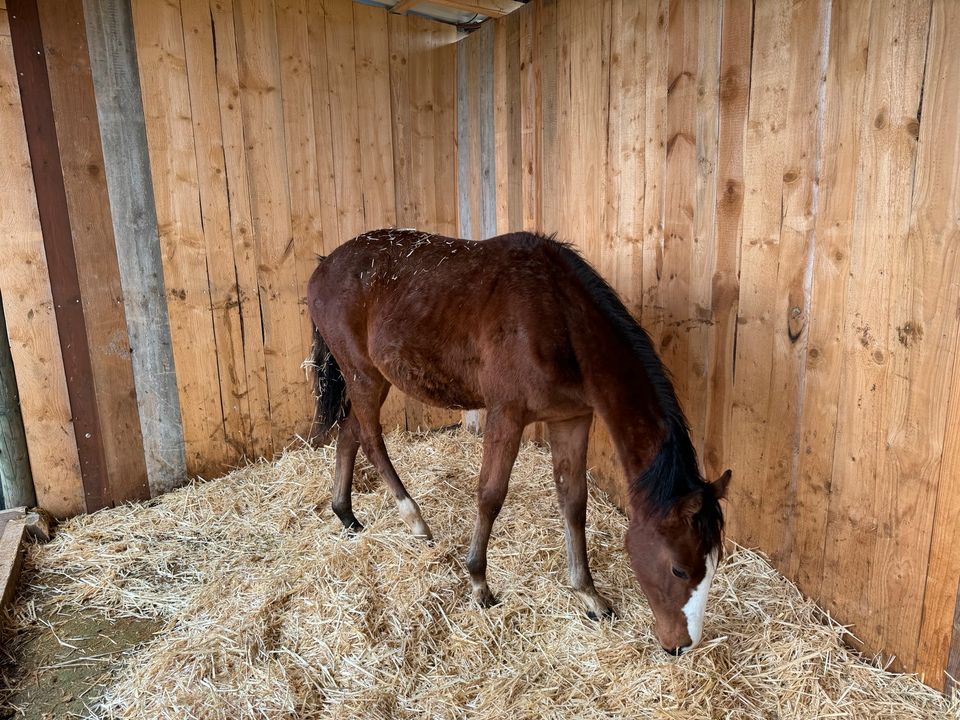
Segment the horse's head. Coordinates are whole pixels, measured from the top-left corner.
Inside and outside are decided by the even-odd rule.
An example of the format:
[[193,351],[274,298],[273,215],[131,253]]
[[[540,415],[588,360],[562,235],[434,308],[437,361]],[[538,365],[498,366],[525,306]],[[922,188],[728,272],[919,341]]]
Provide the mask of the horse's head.
[[723,520],[719,501],[725,495],[732,471],[728,470],[714,483],[701,483],[701,487],[677,499],[666,512],[644,509],[635,504],[626,538],[626,545],[634,573],[648,599],[655,618],[654,632],[666,652],[678,655],[696,646],[701,640],[707,595],[722,552],[721,535]]

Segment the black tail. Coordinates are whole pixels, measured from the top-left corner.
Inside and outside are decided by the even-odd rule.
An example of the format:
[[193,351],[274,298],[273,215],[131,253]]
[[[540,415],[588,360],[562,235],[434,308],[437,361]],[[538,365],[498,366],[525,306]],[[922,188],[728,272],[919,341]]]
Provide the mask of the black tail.
[[349,414],[350,404],[347,396],[345,380],[338,364],[316,326],[314,325],[311,356],[306,363],[312,368],[313,382],[313,392],[315,399],[315,413],[311,435],[311,441],[325,443],[331,430]]

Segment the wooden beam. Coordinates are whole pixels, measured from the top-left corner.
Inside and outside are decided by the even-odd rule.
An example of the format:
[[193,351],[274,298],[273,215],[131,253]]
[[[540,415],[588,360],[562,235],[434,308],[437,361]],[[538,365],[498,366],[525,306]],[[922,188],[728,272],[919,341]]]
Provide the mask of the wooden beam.
[[955,691],[960,692],[960,583],[958,583],[957,594],[957,601],[954,614],[952,629],[951,644],[946,669],[946,681],[945,692],[948,697]]
[[36,500],[27,449],[26,440],[15,376],[15,370],[8,340],[2,302],[0,302],[0,508],[22,505],[34,505]]
[[23,115],[54,305],[79,458],[86,510],[91,511],[107,506],[110,500],[102,438],[76,259],[71,230],[38,10],[36,0],[9,0],[8,6],[12,42],[22,103]]
[[[490,17],[502,17],[522,7],[523,3],[507,0],[428,0],[432,5],[448,7],[453,9],[478,13]],[[391,13],[404,14],[425,0],[400,0],[391,9]]]
[[23,557],[23,540],[26,525],[24,519],[12,519],[0,525],[0,611],[2,611],[13,597]]
[[154,194],[152,184],[131,10],[129,0],[86,0],[84,14],[101,136],[107,189],[110,202],[130,345],[148,480],[152,494],[160,494],[182,483],[187,477],[180,403],[177,389]]
[[391,13],[404,14],[424,0],[399,0],[391,9]]
[[149,498],[143,445],[118,260],[106,182],[97,110],[86,35],[82,0],[37,0],[64,184],[85,320],[108,482],[110,504]]

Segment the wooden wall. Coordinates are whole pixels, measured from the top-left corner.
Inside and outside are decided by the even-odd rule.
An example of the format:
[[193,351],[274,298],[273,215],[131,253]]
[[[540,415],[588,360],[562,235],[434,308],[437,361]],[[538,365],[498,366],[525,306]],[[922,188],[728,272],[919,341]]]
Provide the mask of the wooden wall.
[[[655,340],[674,377],[709,477],[734,468],[728,512],[730,537],[760,549],[862,639],[867,650],[897,655],[896,667],[920,670],[931,685],[943,686],[954,620],[960,562],[955,536],[960,523],[960,322],[960,5],[950,0],[800,0],[664,0],[644,3],[638,0],[537,0],[469,37],[461,46],[462,107],[492,109],[460,117],[460,138],[496,135],[493,171],[471,146],[460,217],[478,218],[494,207],[497,230],[540,229],[574,242],[616,288]],[[592,463],[614,495],[623,499],[624,487],[605,429],[594,428]]]
[[[213,476],[247,458],[271,455],[308,433],[313,401],[302,363],[309,353],[311,332],[304,292],[317,258],[365,229],[398,225],[456,234],[456,28],[343,0],[0,0],[0,289],[20,403],[5,388],[3,405],[21,414],[28,452],[17,467],[33,472],[38,503],[60,517],[163,491],[194,475]],[[391,394],[383,425],[417,429],[457,422],[461,417]]]

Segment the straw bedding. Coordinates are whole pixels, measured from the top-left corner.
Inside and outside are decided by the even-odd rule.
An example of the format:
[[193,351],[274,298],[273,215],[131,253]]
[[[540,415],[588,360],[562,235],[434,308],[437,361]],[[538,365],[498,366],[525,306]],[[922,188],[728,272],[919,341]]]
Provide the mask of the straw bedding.
[[678,660],[663,654],[650,631],[651,614],[631,574],[621,545],[626,521],[599,492],[592,492],[588,528],[591,561],[600,591],[613,601],[620,617],[612,622],[590,622],[566,585],[563,533],[553,494],[549,455],[538,447],[524,446],[514,471],[510,493],[491,540],[489,579],[502,603],[488,611],[472,607],[463,561],[474,514],[473,493],[481,455],[480,441],[464,432],[416,437],[396,434],[387,440],[395,463],[435,534],[433,546],[410,538],[384,488],[366,467],[356,483],[354,508],[367,529],[357,538],[346,537],[328,507],[334,456],[330,449],[290,451],[274,463],[254,463],[215,481],[196,483],[148,503],[108,510],[65,523],[52,543],[30,549],[27,587],[15,610],[25,623],[36,603],[96,607],[106,614],[145,616],[165,621],[165,630],[122,661],[94,712],[104,718],[557,718],[929,718],[960,717],[959,708],[911,677],[891,674],[860,660],[842,644],[843,631],[755,553],[739,549],[721,564],[709,602],[704,645]]

